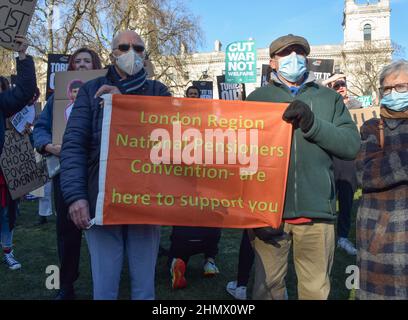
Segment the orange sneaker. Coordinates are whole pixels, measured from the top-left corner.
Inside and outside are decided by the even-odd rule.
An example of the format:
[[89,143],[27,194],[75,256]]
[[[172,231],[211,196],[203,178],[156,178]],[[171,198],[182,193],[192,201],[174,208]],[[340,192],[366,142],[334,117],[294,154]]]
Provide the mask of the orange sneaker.
[[187,282],[184,276],[186,270],[186,266],[185,262],[181,259],[173,259],[171,267],[172,287],[174,289],[181,289],[186,288],[187,284]]

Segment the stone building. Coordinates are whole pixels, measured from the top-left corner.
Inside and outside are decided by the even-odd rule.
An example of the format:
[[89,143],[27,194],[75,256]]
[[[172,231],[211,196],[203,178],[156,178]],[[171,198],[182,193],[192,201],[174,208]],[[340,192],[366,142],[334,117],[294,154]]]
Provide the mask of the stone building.
[[[375,99],[378,82],[378,74],[382,66],[390,62],[392,58],[392,49],[390,33],[390,0],[366,1],[344,0],[344,15],[343,26],[344,39],[343,43],[314,46],[312,45],[310,58],[323,59],[334,59],[334,72],[340,72],[346,73],[353,95],[373,95]],[[225,54],[221,42],[217,40],[213,52],[205,53],[196,53],[185,56],[186,63],[184,75],[178,75],[181,84],[185,82],[185,86],[191,85],[191,81],[196,80],[214,81],[214,98],[218,99],[218,91],[216,87],[216,77],[225,74]],[[258,49],[257,60],[258,81],[254,84],[246,84],[247,94],[260,86],[262,65],[269,64],[269,48]],[[184,87],[173,93],[178,96],[182,96]]]

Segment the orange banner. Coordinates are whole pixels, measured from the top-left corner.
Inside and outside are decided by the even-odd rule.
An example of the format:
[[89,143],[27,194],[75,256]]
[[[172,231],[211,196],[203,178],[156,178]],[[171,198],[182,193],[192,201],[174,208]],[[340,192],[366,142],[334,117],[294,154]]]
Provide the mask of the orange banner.
[[285,193],[291,146],[292,126],[281,120],[286,104],[233,101],[114,95],[105,97],[101,150],[99,191],[96,214],[96,225],[141,224],[179,226],[198,226],[228,228],[254,228],[270,225],[276,227],[281,223],[284,206]]

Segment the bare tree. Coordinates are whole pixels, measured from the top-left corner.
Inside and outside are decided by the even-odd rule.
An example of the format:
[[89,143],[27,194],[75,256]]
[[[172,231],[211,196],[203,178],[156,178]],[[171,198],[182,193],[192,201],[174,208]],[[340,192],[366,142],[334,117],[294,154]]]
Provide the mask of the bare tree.
[[155,78],[162,81],[172,88],[184,87],[188,80],[184,81],[185,67],[186,54],[195,50],[197,46],[201,41],[201,30],[198,24],[198,19],[187,10],[183,1],[165,0],[39,0],[29,34],[29,38],[35,50],[35,54],[44,62],[47,62],[47,53],[56,53],[67,54],[82,46],[87,46],[96,50],[105,64],[110,64],[111,43],[114,35],[123,30],[136,30],[145,41],[148,54],[157,72]]
[[349,89],[352,94],[356,96],[360,96],[373,95],[378,97],[379,78],[382,68],[392,61],[392,56],[401,52],[402,48],[398,45],[394,43],[390,46],[380,42],[366,42],[362,47],[355,49],[348,53],[344,52],[343,54],[344,60],[349,62],[345,66],[345,73],[348,75]]
[[[13,61],[14,60],[12,51],[8,50],[5,49],[0,47],[0,74],[1,76],[5,76],[7,77],[14,73],[15,73],[15,69]],[[12,66],[12,68],[9,67]]]

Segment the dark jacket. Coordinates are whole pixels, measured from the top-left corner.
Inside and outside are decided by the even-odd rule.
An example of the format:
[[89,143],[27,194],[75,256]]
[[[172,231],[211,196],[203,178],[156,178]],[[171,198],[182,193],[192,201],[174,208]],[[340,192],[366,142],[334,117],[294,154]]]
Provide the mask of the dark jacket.
[[2,150],[4,144],[5,124],[6,119],[23,109],[35,95],[35,90],[37,86],[36,82],[35,65],[32,57],[28,56],[23,60],[17,59],[17,79],[15,84],[15,88],[0,93],[0,150]]
[[[345,182],[349,184],[353,190],[357,190],[357,182],[356,169],[354,160],[350,161],[341,160],[335,157],[334,158],[334,168],[336,185],[340,181],[344,183]],[[347,109],[349,110],[362,108],[362,104],[358,99],[350,98],[346,105]]]
[[290,89],[276,78],[273,78],[269,86],[258,89],[248,97],[248,101],[260,101],[280,103],[289,103],[295,100],[300,100],[309,105],[315,116],[315,121],[309,132],[304,133],[299,129],[294,132],[288,177],[284,213],[284,219],[291,219],[303,217],[313,219],[336,220],[336,199],[333,166],[333,156],[346,160],[354,160],[360,148],[360,137],[357,128],[344,104],[343,99],[339,94],[332,90],[317,84],[313,78],[309,78],[300,89],[296,96],[292,95]]
[[[105,84],[116,86],[116,80],[114,72],[111,67],[106,76],[98,78],[87,83],[81,87],[77,97],[64,135],[61,156],[61,188],[65,201],[68,206],[79,200],[88,200],[90,207],[91,216],[94,217],[96,203],[98,192],[99,170],[99,165],[103,112],[101,105],[102,98],[95,99],[94,97],[98,89]],[[153,96],[171,96],[166,86],[160,82],[151,80],[147,80],[145,84],[137,91],[136,95]]]
[[35,124],[33,132],[34,146],[39,153],[45,153],[44,149],[47,144],[52,144],[52,135],[53,117],[54,95],[51,95],[48,100],[39,118]]

